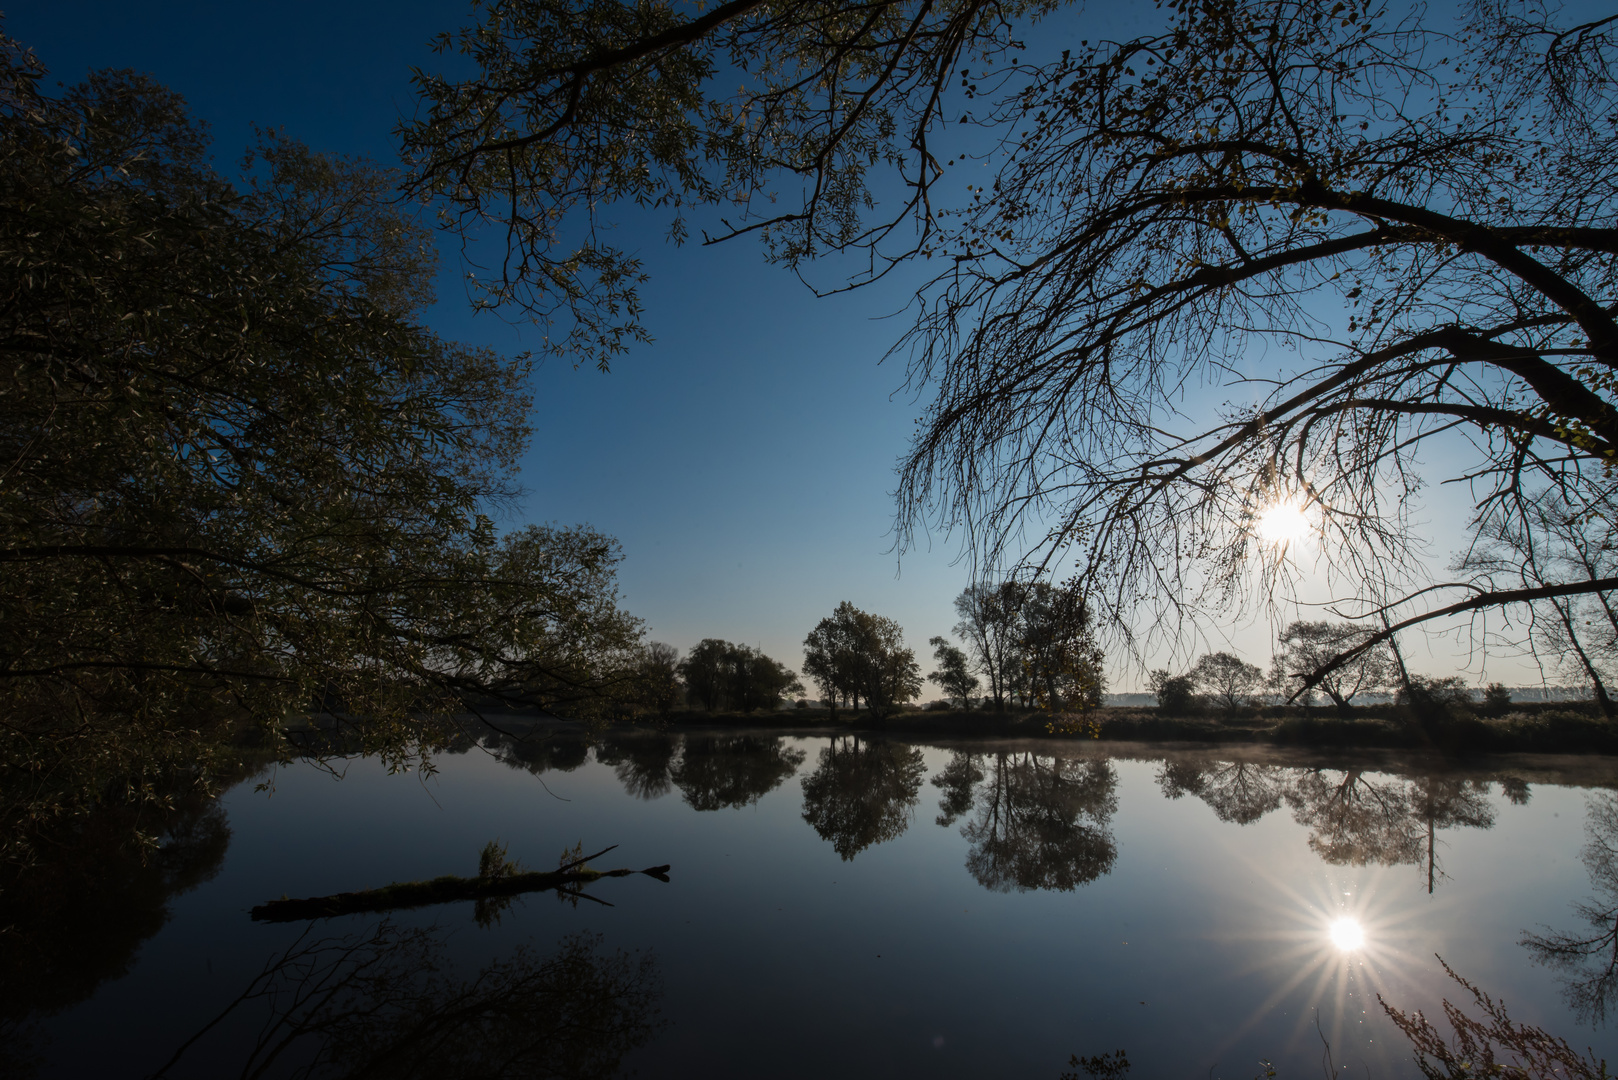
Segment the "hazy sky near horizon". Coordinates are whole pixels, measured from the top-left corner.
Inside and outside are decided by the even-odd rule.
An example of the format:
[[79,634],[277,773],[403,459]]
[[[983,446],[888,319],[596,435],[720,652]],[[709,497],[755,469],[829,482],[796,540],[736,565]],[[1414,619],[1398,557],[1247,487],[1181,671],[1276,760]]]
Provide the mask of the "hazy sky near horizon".
[[[616,360],[609,376],[552,359],[534,376],[536,437],[521,470],[527,498],[506,524],[586,522],[619,538],[626,553],[620,576],[626,607],[647,620],[651,637],[686,649],[705,636],[747,642],[796,668],[804,634],[842,600],[901,621],[925,671],[932,670],[928,637],[951,631],[954,598],[971,578],[958,537],[937,537],[899,559],[892,547],[894,469],[922,405],[904,386],[903,358],[879,362],[905,326],[906,282],[820,300],[787,272],[768,266],[752,243],[675,247],[664,241],[666,222],[624,211],[615,241],[641,254],[652,279],[644,291],[646,325],[656,340]],[[394,125],[414,108],[409,68],[443,69],[428,40],[467,21],[466,3],[401,0],[391,3],[119,3],[108,0],[27,0],[6,11],[4,32],[36,51],[54,79],[72,84],[93,68],[134,68],[175,89],[212,128],[216,163],[227,175],[253,138],[252,126],[277,127],[318,150],[397,161]],[[468,312],[453,244],[446,243],[440,299],[427,321],[446,337],[511,351],[538,348],[535,328]],[[1272,631],[1263,617],[1221,627],[1189,653],[1233,646],[1252,662],[1268,666]],[[1413,666],[1448,674],[1467,660],[1454,641],[1414,647]],[[1490,660],[1489,679],[1538,681],[1532,667],[1500,657]],[[1139,674],[1118,657],[1112,689],[1136,690]],[[1102,36],[1094,17],[1083,13],[1069,23],[1073,38]],[[1142,17],[1127,6],[1106,10],[1115,31]],[[1040,35],[1045,48],[1065,48],[1063,27],[1052,25]],[[1457,537],[1434,538],[1440,566]],[[1430,518],[1454,521],[1442,498]]]

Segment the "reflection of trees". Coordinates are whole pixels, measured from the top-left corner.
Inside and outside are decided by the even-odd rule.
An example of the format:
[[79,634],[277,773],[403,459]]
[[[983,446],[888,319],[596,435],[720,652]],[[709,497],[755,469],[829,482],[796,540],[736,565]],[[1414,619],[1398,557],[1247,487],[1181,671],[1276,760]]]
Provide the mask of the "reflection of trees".
[[604,952],[597,937],[581,934],[564,939],[555,954],[541,958],[522,946],[464,981],[454,975],[437,928],[401,928],[385,920],[363,933],[310,941],[308,932],[263,970],[219,1016],[185,1044],[152,1077],[166,1076],[195,1048],[223,1039],[239,1039],[243,1077],[289,1068],[295,1077],[463,1078],[596,1077],[613,1076],[624,1053],[643,1044],[657,1029],[658,977],[651,957]]
[[1618,797],[1607,791],[1587,798],[1586,843],[1580,854],[1598,896],[1574,905],[1574,911],[1589,928],[1584,931],[1525,934],[1522,943],[1540,963],[1563,972],[1564,994],[1571,1008],[1584,1019],[1595,1024],[1603,1023],[1618,991]]
[[681,791],[686,802],[698,811],[738,808],[755,803],[794,774],[807,755],[801,750],[785,747],[780,737],[728,735],[724,736],[686,736],[678,762],[670,771],[670,779]]
[[[100,983],[126,974],[140,944],[167,923],[169,900],[212,879],[221,868],[231,835],[224,812],[216,801],[193,792],[176,798],[165,819],[154,820],[151,807],[106,808],[74,821],[71,826],[42,839],[37,860],[26,865],[0,863],[0,1020],[58,1011],[89,997]],[[161,830],[155,851],[136,843],[136,829]]]
[[1412,823],[1406,782],[1394,779],[1374,780],[1358,769],[1336,773],[1318,769],[1303,772],[1285,793],[1298,823],[1311,829],[1308,846],[1328,863],[1353,865],[1414,863],[1420,859],[1420,844]]
[[1488,785],[1486,781],[1443,776],[1424,776],[1410,783],[1411,818],[1422,828],[1428,893],[1434,892],[1435,874],[1441,874],[1436,857],[1436,830],[1460,827],[1487,829],[1494,825],[1493,809],[1487,803]]
[[947,765],[931,781],[932,785],[941,789],[943,794],[939,804],[940,813],[935,822],[942,827],[948,827],[972,808],[974,800],[974,788],[984,777],[980,755],[956,751]]
[[[45,1040],[35,1020],[70,1007],[90,997],[100,984],[126,975],[141,945],[168,922],[170,900],[212,879],[221,869],[231,834],[220,804],[180,781],[180,791],[166,791],[169,806],[155,814],[156,800],[135,806],[106,806],[34,836],[36,857],[29,863],[0,862],[0,1076],[31,1076]],[[140,832],[157,833],[155,850],[140,843]]]
[[1410,779],[1373,779],[1360,770],[1314,770],[1301,770],[1285,793],[1297,821],[1311,829],[1308,845],[1326,861],[1341,864],[1424,865],[1429,893],[1442,873],[1437,856],[1437,831],[1460,827],[1491,828],[1495,817],[1487,801],[1487,781],[1434,774]]
[[1209,805],[1220,820],[1245,825],[1256,821],[1281,805],[1287,770],[1277,766],[1237,761],[1217,761],[1210,757],[1198,756],[1166,760],[1155,778],[1165,795],[1173,800],[1190,793]]
[[502,762],[514,768],[521,768],[537,776],[550,771],[571,772],[584,764],[588,758],[589,742],[582,736],[564,733],[517,738],[503,737],[498,740],[494,755]]
[[900,836],[909,825],[910,809],[917,801],[925,767],[920,750],[888,742],[863,742],[858,736],[834,739],[820,754],[816,771],[803,782],[804,818],[847,861],[869,846]]
[[989,777],[977,794],[977,814],[961,831],[971,844],[966,866],[979,883],[995,891],[1046,889],[1069,891],[1108,872],[1116,858],[1116,846],[1108,824],[1116,808],[1116,775],[1109,762],[1001,752],[991,760]]
[[676,738],[660,735],[636,735],[605,738],[595,751],[598,762],[614,767],[616,777],[630,795],[643,800],[656,799],[669,792],[672,786],[671,769],[678,746]]

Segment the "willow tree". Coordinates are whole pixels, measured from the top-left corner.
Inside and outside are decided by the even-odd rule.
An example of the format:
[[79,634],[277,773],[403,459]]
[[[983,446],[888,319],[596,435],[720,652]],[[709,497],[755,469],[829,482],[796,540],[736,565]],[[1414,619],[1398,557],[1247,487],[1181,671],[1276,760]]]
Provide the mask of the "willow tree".
[[327,159],[273,135],[256,148],[248,181],[234,183],[209,168],[207,137],[177,95],[132,72],[101,73],[53,97],[43,90],[43,67],[13,42],[0,49],[0,335],[8,360],[0,385],[0,767],[7,854],[29,829],[105,798],[162,794],[179,774],[205,785],[216,766],[211,753],[229,728],[258,725],[274,746],[289,711],[343,712],[364,745],[402,762],[446,733],[420,721],[457,710],[468,693],[550,703],[600,699],[639,644],[640,625],[616,603],[616,542],[586,528],[534,527],[500,538],[488,514],[514,497],[513,469],[528,437],[527,361],[442,340],[420,323],[434,272],[429,236],[393,197],[395,177],[362,161]]
[[[507,0],[440,45],[463,52],[475,70],[462,80],[421,74],[422,110],[401,130],[422,191],[444,199],[452,223],[503,222],[507,257],[487,282],[490,302],[515,302],[569,325],[558,346],[606,359],[645,331],[638,319],[639,263],[594,241],[597,216],[616,199],[669,208],[677,240],[693,206],[715,204],[710,242],[756,232],[772,258],[798,270],[823,254],[856,255],[858,286],[917,259],[942,269],[917,294],[917,322],[897,347],[929,402],[898,484],[901,538],[926,522],[965,530],[985,560],[1071,565],[1100,614],[1118,625],[1157,625],[1209,603],[1238,603],[1292,582],[1278,514],[1317,534],[1335,574],[1388,618],[1363,649],[1408,624],[1554,594],[1613,590],[1614,579],[1467,591],[1451,604],[1415,588],[1409,497],[1420,483],[1416,456],[1439,443],[1473,489],[1479,520],[1552,487],[1577,508],[1595,505],[1611,484],[1606,464],[1618,453],[1614,98],[1612,17],[1564,27],[1502,5],[1480,4],[1450,23],[1425,10],[1393,14],[1372,0],[1175,0],[1145,35],[1048,56],[1018,41],[1038,20],[1064,17],[1056,3],[910,0],[820,4],[742,0],[705,9],[599,0]],[[1223,410],[1184,404],[1223,392]]]

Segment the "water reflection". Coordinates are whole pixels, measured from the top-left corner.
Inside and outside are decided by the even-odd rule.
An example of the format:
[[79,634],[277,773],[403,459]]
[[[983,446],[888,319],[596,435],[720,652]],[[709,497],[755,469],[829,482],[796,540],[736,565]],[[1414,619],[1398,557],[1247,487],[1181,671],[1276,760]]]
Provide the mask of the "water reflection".
[[[1388,766],[1335,768],[1286,766],[1207,751],[1165,753],[1154,775],[1158,787],[1169,800],[1190,796],[1209,806],[1218,820],[1239,826],[1254,824],[1284,805],[1308,831],[1307,845],[1324,862],[1336,865],[1410,865],[1422,870],[1429,893],[1444,879],[1441,832],[1460,828],[1491,829],[1495,819],[1488,792],[1496,779],[1507,801],[1521,806],[1531,799],[1529,783],[1517,775],[1461,774],[1450,763],[1406,764],[1401,776]],[[1116,807],[1114,775],[1106,755],[1075,755],[958,747],[930,781],[939,792],[937,826],[960,827],[971,845],[967,866],[977,881],[994,890],[1071,889],[1109,872],[1118,855],[1109,824]],[[777,736],[751,732],[676,736],[648,733],[611,734],[595,744],[597,761],[612,768],[628,795],[648,801],[678,789],[686,803],[700,812],[754,805],[797,773],[806,756]],[[907,830],[925,770],[920,750],[904,744],[846,734],[828,739],[804,785],[803,818],[846,860]],[[532,740],[490,740],[501,760],[536,773],[573,770],[587,760],[588,744],[582,736],[554,735]]]
[[621,1057],[656,1034],[660,981],[651,956],[605,951],[598,935],[573,934],[547,957],[520,946],[465,980],[456,975],[447,953],[444,932],[435,927],[403,927],[387,920],[354,934],[318,938],[309,930],[273,961],[149,1078],[218,1074],[222,1064],[243,1076],[442,1078],[602,1077],[616,1074]]
[[708,811],[752,805],[793,775],[806,758],[804,751],[785,747],[781,738],[749,735],[689,736],[684,739],[678,762],[671,768],[669,776],[688,804],[698,811]]
[[1243,761],[1220,761],[1208,755],[1166,759],[1156,778],[1166,797],[1174,800],[1190,793],[1213,809],[1219,820],[1244,825],[1255,822],[1281,805],[1289,770],[1277,766]]
[[608,737],[595,749],[598,762],[612,767],[618,780],[629,795],[641,800],[652,800],[667,794],[672,788],[671,772],[678,746],[676,740],[657,735],[647,736]]
[[985,777],[981,766],[982,755],[959,751],[954,752],[950,761],[931,781],[932,785],[941,789],[943,795],[939,804],[940,813],[935,820],[940,827],[948,827],[971,809],[974,803],[974,788]]
[[1074,759],[1003,750],[991,758],[987,780],[976,793],[976,816],[960,830],[970,844],[966,868],[981,885],[998,892],[1044,890],[1070,891],[1109,872],[1118,856],[1109,821],[1117,808],[1116,773],[1106,759]]
[[1331,924],[1329,935],[1332,942],[1339,950],[1346,952],[1357,950],[1365,945],[1365,932],[1359,921],[1352,918],[1340,918]]
[[[1409,864],[1424,867],[1428,892],[1432,893],[1438,879],[1444,876],[1438,856],[1437,831],[1462,827],[1488,829],[1494,825],[1494,812],[1488,801],[1489,781],[1432,773],[1411,779],[1369,776],[1363,770],[1298,770],[1284,792],[1296,820],[1311,829],[1307,844],[1325,861],[1338,865]],[[1521,797],[1526,800],[1528,787],[1519,780]]]
[[1562,972],[1565,999],[1581,1020],[1598,1025],[1604,1022],[1618,992],[1618,796],[1605,791],[1587,798],[1586,841],[1579,854],[1598,896],[1573,905],[1574,913],[1587,925],[1585,930],[1524,935],[1522,942],[1538,962]]
[[926,769],[922,753],[915,748],[885,741],[870,741],[854,736],[834,738],[819,754],[817,770],[803,781],[803,818],[846,861],[872,845],[898,837],[907,829]]
[[553,733],[516,738],[504,735],[487,737],[485,744],[502,762],[515,768],[520,768],[537,776],[551,771],[570,772],[584,765],[588,758],[590,743],[584,736],[571,733]]
[[[106,807],[39,837],[37,858],[28,864],[0,863],[0,1076],[30,1076],[45,1045],[36,1021],[85,1001],[104,983],[127,975],[142,945],[168,922],[170,901],[214,878],[222,867],[231,832],[217,802],[184,787],[171,794],[169,807],[155,818],[151,808]],[[157,833],[155,849],[139,843],[139,830]]]

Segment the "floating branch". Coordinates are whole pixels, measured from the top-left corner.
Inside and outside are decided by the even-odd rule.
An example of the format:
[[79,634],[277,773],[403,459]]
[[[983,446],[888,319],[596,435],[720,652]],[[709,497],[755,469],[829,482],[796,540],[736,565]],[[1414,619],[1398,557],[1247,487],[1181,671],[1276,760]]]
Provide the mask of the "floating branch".
[[405,909],[460,901],[508,898],[524,893],[554,889],[567,895],[578,896],[577,888],[601,878],[629,876],[638,873],[668,882],[668,864],[637,871],[625,868],[601,871],[586,866],[589,861],[615,849],[617,844],[594,854],[566,861],[556,872],[512,872],[512,864],[497,859],[494,871],[473,877],[448,875],[424,881],[394,883],[375,889],[300,899],[277,899],[250,909],[253,921],[288,922],[351,914]]

